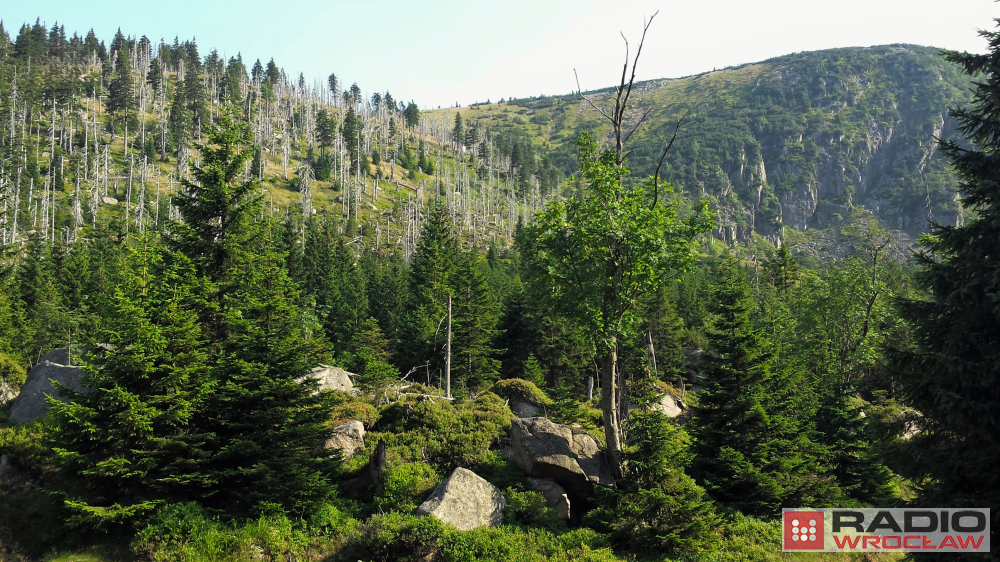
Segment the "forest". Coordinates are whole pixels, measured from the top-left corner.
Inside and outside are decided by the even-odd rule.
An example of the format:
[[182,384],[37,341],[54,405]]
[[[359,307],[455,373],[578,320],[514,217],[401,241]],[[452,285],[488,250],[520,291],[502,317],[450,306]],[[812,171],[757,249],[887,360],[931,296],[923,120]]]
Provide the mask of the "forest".
[[[627,79],[613,89],[432,111],[331,75],[317,81],[291,75],[276,63],[201,53],[194,40],[160,42],[119,32],[107,42],[38,21],[0,32],[0,560],[648,561],[832,559],[834,555],[780,553],[782,507],[990,507],[994,526],[1000,514],[1000,415],[999,209],[1000,33],[983,32],[991,51],[983,55],[911,47],[790,55],[773,64],[819,68],[804,88],[788,88],[755,75],[713,113],[692,114],[675,91]],[[921,125],[899,134],[902,156],[873,181],[854,159],[873,134],[905,119]],[[794,192],[811,181],[821,185],[816,217],[793,222]],[[810,251],[815,230],[835,239],[831,250]],[[845,72],[869,76],[864,88],[840,78]],[[903,554],[881,553],[856,560],[899,560]],[[737,173],[724,170],[733,157],[749,163]],[[843,171],[830,181],[820,157]]]

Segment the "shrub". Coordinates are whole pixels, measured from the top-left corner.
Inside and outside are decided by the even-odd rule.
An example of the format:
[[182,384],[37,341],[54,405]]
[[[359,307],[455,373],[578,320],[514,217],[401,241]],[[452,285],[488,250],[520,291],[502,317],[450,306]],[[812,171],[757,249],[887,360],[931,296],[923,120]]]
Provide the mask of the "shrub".
[[506,506],[504,512],[504,520],[506,524],[543,528],[553,532],[559,532],[567,530],[565,522],[559,514],[547,506],[545,498],[540,493],[529,490],[525,491],[512,487],[504,490],[503,494],[506,501]]
[[532,382],[521,379],[513,378],[515,379],[505,379],[497,381],[490,389],[490,391],[506,399],[527,402],[537,405],[548,405],[553,402],[547,395]]
[[6,354],[0,353],[0,403],[2,403],[4,395],[8,389],[14,391],[20,389],[26,379],[26,374],[24,368],[12,357]]
[[419,517],[393,512],[374,516],[362,525],[362,533],[349,552],[345,553],[344,560],[352,560],[363,559],[375,562],[387,562],[421,560],[439,549],[442,540],[446,533],[445,525],[434,517]]
[[527,484],[524,478],[525,474],[522,469],[505,457],[498,450],[491,450],[485,455],[481,462],[472,467],[471,470],[501,490],[512,488],[519,490],[528,490]]
[[383,491],[375,500],[378,507],[384,511],[393,510],[406,513],[414,511],[429,495],[441,480],[439,476],[429,465],[419,462],[411,462],[392,465],[387,468],[383,476]]
[[496,528],[481,528],[466,532],[451,532],[442,540],[440,558],[445,562],[512,562],[573,561],[608,562],[621,560],[608,549],[606,537],[588,530],[580,530],[558,536],[544,529],[527,529],[516,527],[501,526]]
[[359,526],[359,522],[331,504],[325,504],[309,519],[309,528],[312,534],[332,538],[345,538],[354,535],[358,530]]
[[225,523],[207,516],[197,503],[167,504],[157,511],[148,525],[137,533],[133,542],[133,550],[156,562],[172,562],[210,560],[250,561],[300,559],[309,557],[311,539],[302,531],[294,528],[290,520],[282,515],[265,517],[240,523]]
[[359,401],[352,401],[337,405],[333,410],[332,419],[333,423],[338,424],[353,420],[359,420],[368,428],[372,427],[379,419],[378,410],[371,404]]
[[406,397],[383,409],[379,430],[386,432],[373,435],[372,443],[383,437],[390,450],[390,462],[396,454],[397,459],[406,462],[420,461],[427,462],[440,474],[448,474],[457,467],[471,467],[483,461],[489,453],[490,446],[500,440],[509,431],[512,415],[501,398],[493,394],[485,394],[474,400],[454,403],[443,400]]

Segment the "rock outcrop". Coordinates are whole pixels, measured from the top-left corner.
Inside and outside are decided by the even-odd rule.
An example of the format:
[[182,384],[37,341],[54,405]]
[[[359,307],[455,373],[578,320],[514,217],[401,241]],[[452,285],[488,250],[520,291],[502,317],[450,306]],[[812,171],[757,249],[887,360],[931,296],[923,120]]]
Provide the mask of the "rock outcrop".
[[684,413],[685,406],[682,400],[678,397],[668,393],[660,397],[654,407],[660,410],[666,416],[670,418],[676,418]]
[[68,352],[64,349],[53,351],[46,355],[44,360],[30,370],[20,391],[11,408],[9,419],[15,423],[20,424],[34,421],[48,414],[49,409],[46,399],[46,395],[65,401],[65,399],[56,393],[52,381],[57,381],[73,391],[82,392],[86,390],[80,382],[85,373],[77,366],[69,366],[49,360],[52,359],[67,360]]
[[16,386],[16,384],[8,384],[6,381],[0,380],[0,405],[3,405],[15,399],[19,395],[19,390]]
[[592,495],[594,485],[610,486],[614,483],[608,463],[595,438],[585,432],[552,422],[546,418],[537,417],[513,420],[511,431],[512,448],[515,462],[532,477],[551,478],[566,490],[571,499],[575,497],[582,498]]
[[547,506],[555,511],[565,519],[569,519],[571,503],[565,489],[557,483],[551,478],[527,478],[531,490],[538,492],[545,498]]
[[510,408],[517,418],[527,418],[536,417],[543,413],[543,409],[534,404],[524,401],[516,400],[510,402]]
[[349,392],[354,392],[354,386],[350,378],[356,375],[338,367],[324,365],[320,365],[312,370],[310,374],[299,380],[303,381],[307,378],[312,378],[319,381],[319,391],[334,390]]
[[501,492],[491,484],[471,471],[464,468],[457,468],[448,478],[437,487],[431,495],[417,510],[417,515],[430,515],[461,530],[466,531],[484,526],[493,527],[502,523],[505,501]]
[[333,430],[333,435],[323,444],[326,449],[341,451],[344,459],[352,457],[357,450],[364,446],[364,442],[365,430],[362,422],[357,420],[353,420],[337,425]]

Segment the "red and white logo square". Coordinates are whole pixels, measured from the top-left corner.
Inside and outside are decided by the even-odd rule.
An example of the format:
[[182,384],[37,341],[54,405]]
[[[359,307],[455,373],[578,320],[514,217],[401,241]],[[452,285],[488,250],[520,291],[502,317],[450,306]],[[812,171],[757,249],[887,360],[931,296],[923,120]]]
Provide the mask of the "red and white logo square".
[[824,513],[820,511],[783,510],[783,550],[824,550]]

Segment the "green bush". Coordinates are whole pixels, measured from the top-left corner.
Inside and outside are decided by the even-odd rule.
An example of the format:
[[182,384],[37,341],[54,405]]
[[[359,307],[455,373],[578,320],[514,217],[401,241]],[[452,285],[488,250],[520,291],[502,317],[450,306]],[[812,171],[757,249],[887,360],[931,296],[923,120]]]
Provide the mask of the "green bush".
[[389,460],[405,462],[425,461],[440,474],[448,474],[458,467],[471,467],[483,461],[489,453],[491,445],[497,442],[506,435],[510,427],[512,415],[502,399],[495,395],[487,393],[473,400],[449,402],[442,400],[405,397],[382,410],[378,431],[372,433],[371,444],[384,438],[389,449]]
[[383,491],[375,500],[377,506],[384,511],[392,510],[407,513],[413,512],[430,494],[441,480],[439,476],[429,465],[419,462],[412,462],[390,465],[386,470],[383,476]]
[[543,528],[553,532],[567,531],[565,520],[556,512],[547,506],[545,498],[539,492],[521,490],[514,488],[506,488],[503,493],[506,503],[504,514],[504,520],[506,524]]
[[2,394],[5,386],[13,390],[20,389],[26,379],[26,373],[24,368],[12,357],[6,354],[0,353],[0,392]]
[[488,390],[506,399],[526,402],[538,405],[548,405],[553,402],[546,394],[533,383],[522,379],[515,378],[513,379],[504,379],[498,381]]
[[196,503],[168,504],[159,510],[148,525],[137,533],[133,542],[134,551],[156,562],[216,561],[252,562],[310,558],[310,553],[319,550],[306,533],[293,527],[291,521],[283,515],[261,518],[240,523],[223,523],[216,519],[208,517]]
[[353,420],[359,420],[368,428],[372,427],[379,419],[378,409],[369,403],[358,401],[352,401],[337,405],[333,410],[332,419],[333,423],[338,424]]
[[331,504],[325,504],[310,518],[309,523],[310,532],[315,535],[332,538],[346,538],[354,535],[359,530],[359,522]]
[[490,450],[483,458],[481,462],[473,466],[471,470],[501,490],[512,488],[520,490],[528,490],[527,484],[524,478],[525,474],[523,470],[496,450]]
[[376,562],[414,561],[423,559],[440,548],[441,542],[447,531],[443,523],[432,517],[419,517],[393,512],[373,516],[363,524],[361,535],[344,554],[342,560],[369,560]]
[[573,561],[609,562],[621,560],[612,553],[608,546],[606,537],[588,530],[581,530],[559,536],[543,529],[527,529],[516,527],[501,526],[496,528],[481,528],[466,532],[449,532],[441,543],[440,559],[449,562],[512,562]]

